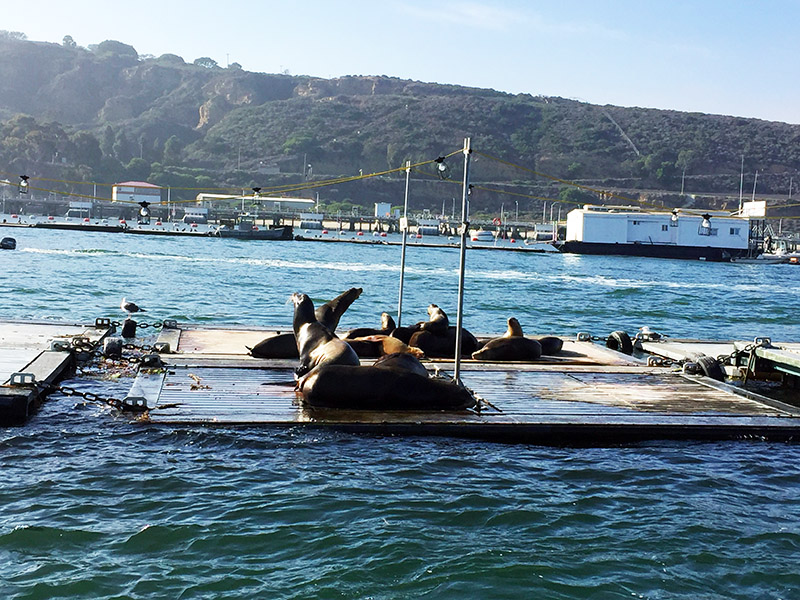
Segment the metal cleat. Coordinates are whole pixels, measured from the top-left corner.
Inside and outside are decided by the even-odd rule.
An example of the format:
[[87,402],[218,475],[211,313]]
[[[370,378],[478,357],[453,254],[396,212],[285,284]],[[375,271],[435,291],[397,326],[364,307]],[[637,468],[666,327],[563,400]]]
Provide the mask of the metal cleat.
[[771,342],[771,338],[767,337],[754,337],[754,345],[759,346],[766,348],[771,348],[772,346]]
[[591,342],[592,338],[591,334],[584,332],[579,332],[577,335],[577,341],[582,342]]
[[142,397],[134,397],[128,396],[122,400],[120,406],[121,410],[129,412],[143,412],[148,410],[146,399]]
[[112,325],[111,320],[107,318],[96,318],[94,327],[97,328],[110,328]]
[[158,354],[147,354],[141,358],[140,363],[141,366],[147,368],[159,368],[163,366],[163,362]]
[[72,349],[70,342],[65,340],[51,340],[50,351],[59,352],[70,352]]
[[163,321],[163,329],[178,329],[178,324],[176,320],[172,319],[166,319],[164,320]]
[[20,372],[16,372],[11,374],[9,380],[10,386],[32,386],[36,384],[36,379],[34,373]]

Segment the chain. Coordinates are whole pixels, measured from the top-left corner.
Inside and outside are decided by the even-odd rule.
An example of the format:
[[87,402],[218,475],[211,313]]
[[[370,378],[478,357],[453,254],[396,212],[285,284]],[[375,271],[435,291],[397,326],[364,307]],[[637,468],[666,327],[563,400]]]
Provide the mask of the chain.
[[124,401],[117,398],[101,396],[92,392],[83,391],[73,387],[35,381],[33,384],[40,392],[44,392],[48,390],[58,392],[68,397],[72,397],[76,396],[81,398],[86,402],[108,405],[116,409],[123,411],[133,411],[142,412],[142,407],[126,404]]
[[771,339],[767,337],[756,337],[753,343],[745,345],[741,350],[734,349],[729,355],[720,355],[716,357],[720,363],[734,366],[738,366],[739,358],[745,355],[751,356],[757,348],[762,347],[767,348],[771,347]]

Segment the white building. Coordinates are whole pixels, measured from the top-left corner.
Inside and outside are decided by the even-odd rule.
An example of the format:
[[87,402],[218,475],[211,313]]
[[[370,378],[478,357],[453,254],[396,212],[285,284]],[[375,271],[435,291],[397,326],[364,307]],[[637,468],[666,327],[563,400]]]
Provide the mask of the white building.
[[610,254],[699,259],[704,260],[728,260],[732,257],[746,255],[750,246],[750,216],[733,216],[727,213],[690,211],[677,209],[672,212],[649,212],[633,207],[586,205],[582,208],[573,210],[567,216],[566,239],[562,247],[562,251],[586,254]]
[[112,202],[123,201],[128,202],[139,203],[145,201],[149,203],[160,203],[162,187],[150,183],[138,181],[129,181],[127,182],[117,183],[112,186]]

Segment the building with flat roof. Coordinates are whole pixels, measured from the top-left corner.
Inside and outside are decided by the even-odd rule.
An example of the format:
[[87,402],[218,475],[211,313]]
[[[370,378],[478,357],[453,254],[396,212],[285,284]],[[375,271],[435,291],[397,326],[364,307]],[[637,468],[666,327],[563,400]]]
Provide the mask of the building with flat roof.
[[123,201],[128,202],[139,203],[145,201],[149,203],[160,203],[162,188],[154,184],[138,181],[129,181],[114,184],[112,187],[112,202]]

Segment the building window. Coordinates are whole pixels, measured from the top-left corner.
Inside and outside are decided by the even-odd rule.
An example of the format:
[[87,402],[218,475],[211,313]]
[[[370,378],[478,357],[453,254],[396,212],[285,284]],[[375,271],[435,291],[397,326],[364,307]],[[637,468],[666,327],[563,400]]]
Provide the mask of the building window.
[[635,226],[641,225],[642,223],[642,221],[633,220],[632,223]]
[[713,236],[717,236],[718,234],[718,228],[710,228],[709,230],[709,234],[707,235]]
[[669,226],[667,225],[662,225],[661,228],[662,231],[665,232],[669,230]]
[[736,227],[731,227],[730,230],[729,234],[732,236],[739,236],[740,234],[740,228]]

